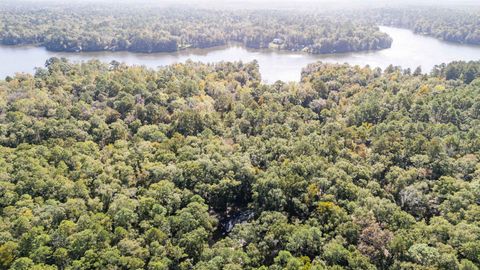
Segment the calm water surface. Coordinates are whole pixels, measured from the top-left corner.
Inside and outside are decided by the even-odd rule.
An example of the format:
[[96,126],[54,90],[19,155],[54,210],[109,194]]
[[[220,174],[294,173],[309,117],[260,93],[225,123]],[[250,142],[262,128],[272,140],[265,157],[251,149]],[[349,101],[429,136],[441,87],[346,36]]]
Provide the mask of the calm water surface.
[[430,71],[434,65],[458,60],[480,60],[480,46],[473,46],[448,43],[432,38],[414,34],[409,30],[381,26],[381,30],[389,34],[394,40],[391,48],[387,50],[329,55],[313,55],[304,53],[269,50],[257,50],[247,49],[239,46],[221,47],[210,49],[197,49],[171,53],[161,53],[145,54],[125,52],[66,53],[51,52],[39,47],[0,46],[0,78],[20,72],[33,72],[35,67],[42,67],[47,59],[54,56],[67,58],[73,61],[84,61],[96,58],[106,62],[114,60],[134,65],[142,65],[152,68],[190,60],[203,62],[236,61],[251,61],[255,59],[259,62],[262,78],[265,82],[272,83],[277,80],[290,81],[299,81],[301,69],[310,63],[318,61],[338,63],[348,63],[356,65],[378,67],[384,68],[391,64],[413,69],[420,65],[424,71]]

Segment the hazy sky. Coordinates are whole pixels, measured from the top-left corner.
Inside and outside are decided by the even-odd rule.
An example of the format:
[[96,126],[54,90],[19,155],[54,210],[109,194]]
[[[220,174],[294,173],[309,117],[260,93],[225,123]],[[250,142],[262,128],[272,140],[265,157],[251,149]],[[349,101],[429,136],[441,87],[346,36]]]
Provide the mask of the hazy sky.
[[406,5],[410,6],[415,5],[442,6],[448,5],[457,6],[472,6],[470,5],[480,6],[480,0],[67,0],[0,0],[0,2],[7,3],[14,5],[24,2],[37,4],[42,3],[56,3],[61,2],[70,4],[75,3],[79,4],[92,3],[97,4],[107,2],[114,4],[127,3],[137,5],[155,5],[164,6],[179,5],[200,8],[239,8],[243,9],[248,8],[271,8],[275,9],[292,8],[326,8],[365,7],[378,7]]

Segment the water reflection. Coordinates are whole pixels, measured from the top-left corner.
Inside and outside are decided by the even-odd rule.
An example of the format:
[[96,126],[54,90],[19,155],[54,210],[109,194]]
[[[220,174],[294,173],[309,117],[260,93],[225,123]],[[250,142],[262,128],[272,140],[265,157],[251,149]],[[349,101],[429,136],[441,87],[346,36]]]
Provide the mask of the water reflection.
[[473,46],[448,43],[432,38],[414,34],[409,30],[387,27],[381,27],[382,31],[387,32],[394,40],[391,48],[387,50],[328,55],[313,55],[304,53],[283,51],[246,49],[237,45],[218,47],[211,49],[196,49],[172,53],[158,53],[148,54],[121,52],[68,53],[50,52],[38,47],[22,47],[0,46],[0,78],[19,72],[34,72],[34,67],[43,66],[46,59],[54,56],[67,58],[73,61],[84,61],[96,58],[102,61],[109,62],[115,60],[133,65],[142,65],[152,68],[168,65],[173,63],[184,62],[189,59],[209,63],[223,61],[251,61],[255,59],[259,62],[262,78],[265,82],[272,83],[277,80],[290,81],[299,81],[301,69],[310,63],[318,61],[341,63],[349,63],[355,65],[378,67],[384,68],[391,64],[413,69],[420,65],[424,71],[429,71],[434,65],[444,62],[450,62],[456,60],[480,60],[480,46]]

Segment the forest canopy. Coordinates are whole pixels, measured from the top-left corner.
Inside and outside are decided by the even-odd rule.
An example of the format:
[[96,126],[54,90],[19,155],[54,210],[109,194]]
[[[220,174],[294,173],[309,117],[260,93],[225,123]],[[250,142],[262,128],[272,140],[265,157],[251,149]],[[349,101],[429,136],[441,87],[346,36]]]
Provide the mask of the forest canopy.
[[66,59],[52,58],[33,75],[19,74],[0,82],[0,268],[5,269],[302,269],[477,269],[480,265],[480,75],[480,62],[458,62],[438,66],[428,75],[391,66],[383,70],[366,67],[317,63],[304,68],[301,83],[262,84],[257,63],[178,64],[155,70],[117,63],[103,64],[97,61],[78,64],[69,63]]

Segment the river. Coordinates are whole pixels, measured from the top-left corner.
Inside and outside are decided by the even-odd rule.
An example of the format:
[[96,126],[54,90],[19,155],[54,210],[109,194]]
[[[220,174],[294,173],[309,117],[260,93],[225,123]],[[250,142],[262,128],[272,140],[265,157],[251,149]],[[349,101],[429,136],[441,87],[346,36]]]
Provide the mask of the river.
[[262,78],[266,83],[272,83],[278,80],[289,81],[299,81],[301,69],[310,63],[318,61],[337,63],[347,63],[355,65],[378,67],[384,68],[391,64],[414,70],[418,65],[422,67],[423,71],[430,71],[434,65],[459,60],[480,60],[480,46],[474,46],[444,42],[433,38],[415,34],[410,30],[381,26],[381,30],[389,34],[393,39],[392,47],[386,50],[325,55],[315,55],[304,53],[262,49],[264,50],[247,49],[240,46],[229,46],[206,49],[194,49],[172,53],[156,53],[148,54],[124,52],[90,52],[72,53],[50,52],[41,47],[23,46],[0,46],[0,78],[20,72],[33,72],[35,67],[42,67],[49,57],[65,57],[73,61],[84,61],[95,58],[108,62],[115,60],[133,65],[142,65],[152,68],[185,61],[189,59],[209,63],[223,61],[251,61],[255,59],[258,61]]

